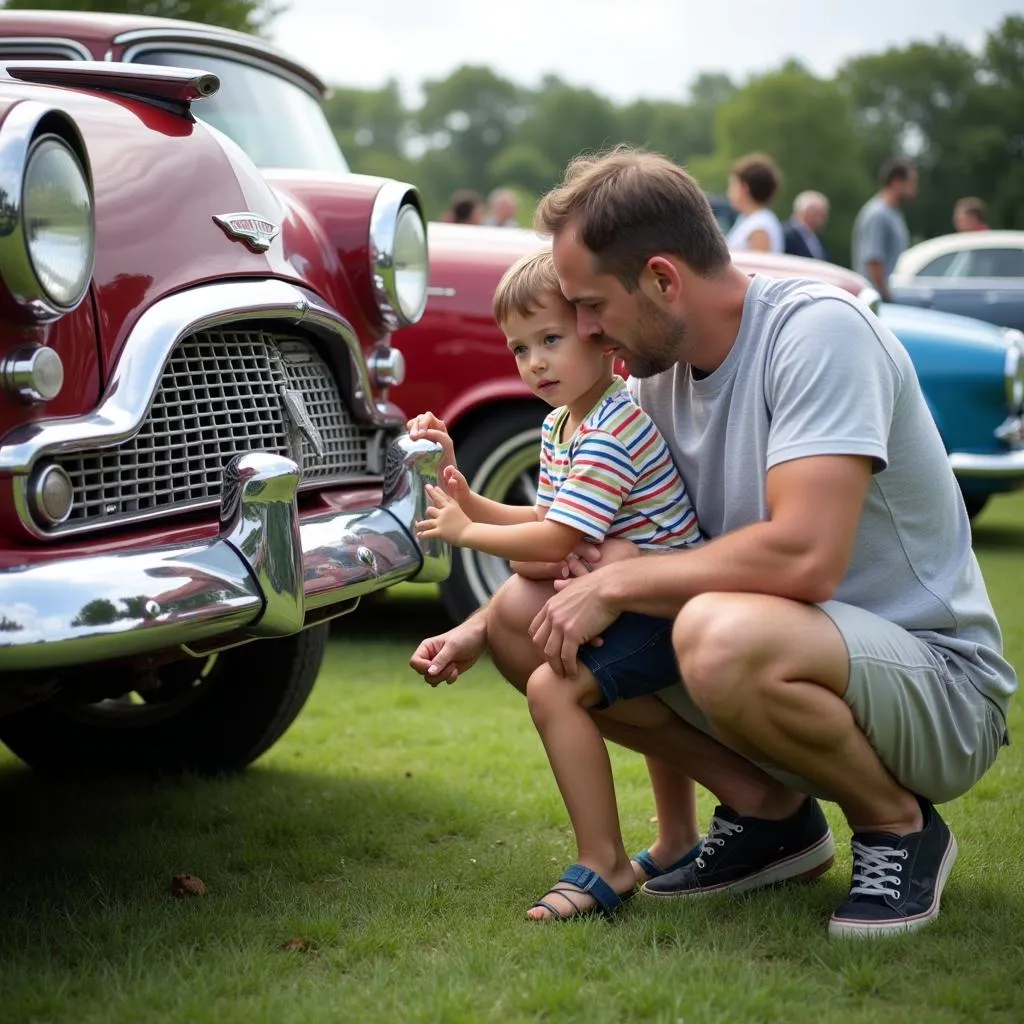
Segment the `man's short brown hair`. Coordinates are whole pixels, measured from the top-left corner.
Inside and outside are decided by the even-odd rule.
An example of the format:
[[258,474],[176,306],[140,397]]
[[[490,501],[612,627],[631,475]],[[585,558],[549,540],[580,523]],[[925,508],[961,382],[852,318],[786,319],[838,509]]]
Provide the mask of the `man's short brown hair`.
[[565,299],[561,291],[550,249],[546,248],[520,259],[507,270],[498,284],[493,301],[493,313],[498,325],[503,324],[513,315],[525,317],[536,311],[542,303],[553,298],[565,303]]
[[770,202],[780,187],[782,176],[780,170],[769,156],[759,153],[752,153],[740,158],[732,166],[729,172],[745,185],[752,199],[757,203],[766,204]]
[[646,262],[656,254],[674,254],[698,275],[710,276],[730,264],[729,250],[709,203],[696,181],[686,171],[660,154],[620,146],[602,154],[579,156],[569,163],[562,183],[541,198],[534,221],[539,232],[556,236],[572,221],[584,246],[594,255],[598,271],[615,275],[629,292],[634,290]]

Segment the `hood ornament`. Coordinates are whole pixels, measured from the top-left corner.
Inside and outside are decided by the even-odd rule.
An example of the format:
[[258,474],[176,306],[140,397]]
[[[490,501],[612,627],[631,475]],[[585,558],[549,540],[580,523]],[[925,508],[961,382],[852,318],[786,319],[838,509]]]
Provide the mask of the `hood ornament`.
[[266,251],[275,237],[280,233],[280,226],[262,215],[249,211],[212,216],[213,220],[222,228],[229,237],[242,241],[254,252],[260,253]]

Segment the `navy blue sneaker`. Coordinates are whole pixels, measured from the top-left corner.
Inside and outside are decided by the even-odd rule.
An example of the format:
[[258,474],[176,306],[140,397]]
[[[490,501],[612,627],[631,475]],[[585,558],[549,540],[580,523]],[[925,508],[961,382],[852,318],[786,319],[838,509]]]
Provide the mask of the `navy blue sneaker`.
[[811,879],[827,871],[834,861],[834,842],[827,822],[816,799],[808,798],[790,818],[775,821],[744,816],[721,804],[716,808],[700,854],[688,865],[645,882],[641,890],[644,894],[661,897],[684,897],[743,891],[787,881]]
[[939,914],[942,891],[957,856],[957,844],[949,828],[930,803],[918,797],[924,818],[922,831],[903,836],[882,832],[855,833],[852,838],[853,866],[852,883],[848,899],[834,912],[829,923],[829,934],[836,937],[871,937],[913,931],[935,919]]

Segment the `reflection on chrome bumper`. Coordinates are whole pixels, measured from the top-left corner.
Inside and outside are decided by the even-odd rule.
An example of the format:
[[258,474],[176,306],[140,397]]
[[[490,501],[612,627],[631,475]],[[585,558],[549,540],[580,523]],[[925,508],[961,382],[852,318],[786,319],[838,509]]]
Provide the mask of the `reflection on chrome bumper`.
[[412,442],[407,435],[396,440],[388,453],[382,505],[365,511],[324,513],[299,521],[295,496],[301,472],[292,460],[260,451],[235,458],[226,472],[219,536],[191,544],[22,565],[0,570],[0,671],[55,668],[179,647],[217,646],[212,638],[231,635],[234,639],[285,635],[302,629],[308,612],[329,608],[404,580],[435,582],[447,578],[451,552],[444,543],[415,541],[412,524],[424,515],[424,483],[436,481],[442,450],[432,442]]
[[990,478],[1005,480],[1009,478],[1019,478],[1024,487],[1024,448],[995,454],[951,453],[949,457],[951,467],[957,477]]

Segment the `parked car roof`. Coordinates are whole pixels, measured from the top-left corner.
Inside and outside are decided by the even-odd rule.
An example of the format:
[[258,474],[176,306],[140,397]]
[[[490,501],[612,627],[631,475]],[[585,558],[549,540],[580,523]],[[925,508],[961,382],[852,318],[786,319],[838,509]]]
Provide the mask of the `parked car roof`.
[[934,260],[944,255],[964,251],[991,248],[1019,248],[1024,250],[1024,231],[1000,230],[978,231],[951,233],[926,240],[905,250],[897,262],[892,278],[893,283],[915,277],[920,271]]

